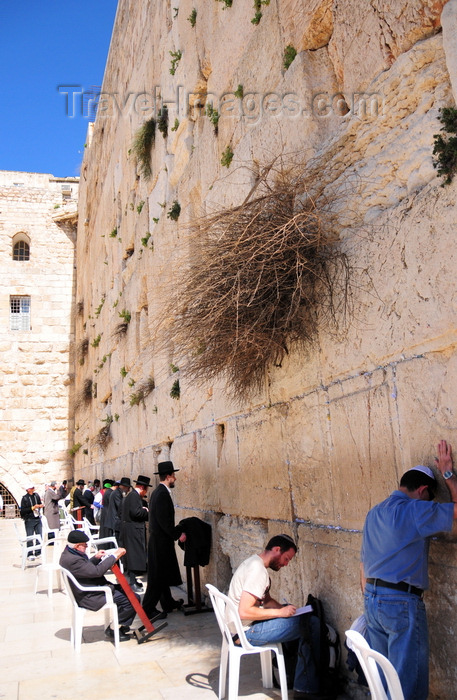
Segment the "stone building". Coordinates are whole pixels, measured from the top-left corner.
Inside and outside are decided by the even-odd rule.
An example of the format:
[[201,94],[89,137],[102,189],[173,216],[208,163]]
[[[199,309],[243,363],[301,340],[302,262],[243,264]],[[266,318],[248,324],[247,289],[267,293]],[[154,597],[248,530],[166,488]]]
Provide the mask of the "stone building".
[[[175,492],[179,516],[198,515],[213,524],[213,557],[203,576],[223,589],[240,560],[261,547],[271,534],[287,531],[299,541],[299,558],[275,580],[276,594],[301,603],[310,591],[324,599],[329,618],[342,633],[363,607],[358,580],[361,531],[367,510],[390,493],[405,470],[416,463],[432,464],[438,438],[455,441],[457,413],[456,368],[456,183],[442,188],[433,163],[434,135],[440,130],[439,108],[454,105],[457,92],[456,1],[404,0],[388,2],[274,0],[257,8],[245,2],[120,0],[92,140],[82,165],[77,250],[76,312],[76,361],[75,468],[84,477],[153,475],[158,460],[171,458],[180,469]],[[195,352],[186,354],[174,342],[176,326],[194,309],[187,289],[188,307],[180,305],[187,273],[192,280],[209,240],[188,229],[204,215],[247,204],[263,175],[292,162],[312,195],[316,187],[326,194],[338,235],[338,250],[346,254],[350,270],[347,303],[336,309],[337,324],[319,322],[314,342],[304,349],[290,343],[280,362],[268,364],[258,388],[234,399],[224,371],[197,384],[190,368],[196,355],[207,351],[213,332],[199,344],[199,327],[195,325]],[[432,697],[454,698],[457,682],[456,622],[456,549],[454,536],[432,542],[430,594]],[[142,126],[156,127],[141,156],[133,145]]]
[[0,460],[0,488],[5,504],[19,502],[28,482],[34,482],[39,493],[43,492],[45,483],[53,479],[71,478],[73,467],[69,449],[72,444],[73,422],[68,408],[72,383],[70,357],[73,334],[75,247],[77,214],[78,178],[57,178],[47,174],[0,171],[0,311],[1,317],[0,342],[2,362],[0,393],[0,430],[2,449]]

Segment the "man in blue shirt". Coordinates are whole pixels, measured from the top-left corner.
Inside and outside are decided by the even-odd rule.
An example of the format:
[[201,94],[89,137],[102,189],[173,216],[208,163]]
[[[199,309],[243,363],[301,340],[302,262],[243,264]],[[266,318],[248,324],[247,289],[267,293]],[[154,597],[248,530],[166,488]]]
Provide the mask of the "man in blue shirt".
[[443,439],[438,445],[438,456],[435,460],[436,466],[443,476],[451,497],[452,503],[433,503],[437,485],[434,473],[429,467],[419,465],[407,471],[401,478],[399,489],[393,492],[387,499],[370,510],[367,516],[363,532],[361,559],[361,583],[365,601],[365,613],[370,646],[389,659],[397,671],[401,682],[405,700],[426,700],[428,696],[428,636],[425,606],[422,600],[424,589],[428,588],[428,554],[430,537],[442,531],[450,531],[457,516],[457,479],[452,469],[452,449]]

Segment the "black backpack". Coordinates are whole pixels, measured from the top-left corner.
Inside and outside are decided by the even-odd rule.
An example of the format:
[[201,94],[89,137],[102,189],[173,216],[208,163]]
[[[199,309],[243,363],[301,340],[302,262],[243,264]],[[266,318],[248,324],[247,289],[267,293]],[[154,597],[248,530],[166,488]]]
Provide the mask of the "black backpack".
[[[318,618],[320,626],[320,648],[319,659],[314,659],[319,679],[319,695],[337,698],[342,691],[339,670],[341,651],[340,639],[335,629],[326,623],[322,602],[310,594],[307,600],[307,605],[312,605],[313,613],[303,615],[304,635],[310,644],[311,650],[314,650],[311,641],[311,632],[309,624],[311,614]],[[295,669],[299,644],[297,640],[287,642],[283,642],[282,645],[286,669],[288,688],[293,688]],[[273,682],[275,687],[280,688],[276,657],[273,656]]]
[[310,594],[308,594],[307,605],[311,605],[313,609],[313,614],[319,619],[320,625],[320,658],[315,660],[316,665],[320,681],[320,687],[319,692],[323,695],[337,697],[342,691],[339,671],[341,655],[341,645],[339,636],[335,629],[326,622],[322,601]]

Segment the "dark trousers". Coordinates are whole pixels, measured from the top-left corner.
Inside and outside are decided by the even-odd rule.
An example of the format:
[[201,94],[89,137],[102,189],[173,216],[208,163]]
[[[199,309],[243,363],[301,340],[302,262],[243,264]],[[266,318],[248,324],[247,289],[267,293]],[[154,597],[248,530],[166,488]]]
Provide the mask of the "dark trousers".
[[[113,593],[113,600],[117,607],[118,611],[119,624],[123,626],[130,626],[134,619],[136,614],[135,610],[119,584],[116,584]],[[138,601],[140,600],[139,596],[135,595]]]
[[159,600],[163,611],[168,612],[173,610],[174,601],[169,587],[166,583],[155,580],[153,581],[149,580],[146,591],[144,596],[142,605],[147,615],[151,615],[156,611]]
[[[37,517],[33,517],[24,521],[25,528],[27,536],[31,536],[35,534],[42,536],[42,527],[41,518]],[[37,546],[34,552],[34,556],[40,556],[41,552],[41,547]],[[29,552],[28,556],[32,556],[32,552]]]

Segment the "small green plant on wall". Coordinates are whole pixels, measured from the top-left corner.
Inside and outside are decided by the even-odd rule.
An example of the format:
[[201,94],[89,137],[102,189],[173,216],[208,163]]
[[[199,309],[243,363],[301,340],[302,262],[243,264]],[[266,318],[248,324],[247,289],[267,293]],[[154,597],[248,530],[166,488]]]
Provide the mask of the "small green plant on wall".
[[128,370],[127,370],[124,365],[120,370],[120,373],[123,378],[125,378],[128,373]]
[[212,105],[213,104],[208,103],[206,107],[206,114],[214,128],[214,132],[217,136],[218,132],[218,124],[220,117],[220,115],[217,110],[216,111]]
[[167,214],[168,218],[174,221],[177,221],[180,215],[181,210],[181,206],[177,200],[174,200],[174,201],[170,209]]
[[70,455],[73,457],[74,457],[77,452],[78,452],[82,445],[82,444],[78,442],[79,443],[75,443],[69,450]]
[[98,317],[103,307],[105,300],[105,296],[103,296],[99,305],[96,309],[95,312],[95,316]]
[[234,93],[234,96],[238,99],[243,99],[244,95],[244,91],[243,86],[244,85],[238,84],[238,86]]
[[217,0],[218,2],[222,2],[224,5],[223,9],[226,9],[232,7],[233,0]]
[[283,63],[284,70],[286,70],[286,72],[294,60],[297,54],[296,50],[292,45],[288,45],[285,50],[284,52]]
[[270,4],[270,0],[254,0],[254,7],[255,13],[254,17],[251,21],[252,24],[257,25],[259,24],[262,17],[261,6],[264,5],[268,5]]
[[[138,130],[135,135],[132,147],[132,150],[140,169],[141,174],[145,179],[149,179],[152,174],[151,151],[155,141],[156,122],[154,118],[151,118],[144,123]],[[133,204],[131,204],[131,208],[133,211]]]
[[140,201],[136,208],[137,209],[137,213],[140,214],[144,206],[145,202],[143,201],[144,200]]
[[93,348],[98,347],[98,346],[101,340],[101,334],[98,334],[94,339],[91,344]]
[[119,317],[123,319],[127,324],[130,323],[131,319],[131,313],[127,310],[125,309],[120,312],[119,313]]
[[193,28],[194,26],[195,28],[197,15],[197,10],[194,8],[191,12],[188,18],[187,18]]
[[450,184],[457,172],[457,109],[453,107],[448,107],[439,109],[439,119],[442,124],[441,131],[445,134],[434,134],[434,143],[433,154],[436,158],[433,163],[440,176],[444,178],[442,186]]
[[234,154],[232,149],[230,145],[228,145],[222,154],[221,161],[221,165],[228,168],[230,165],[232,161]]
[[170,75],[175,75],[177,68],[182,57],[182,53],[179,49],[178,51],[169,51],[169,55],[170,54],[172,58],[171,62],[171,66],[169,70]]
[[151,235],[150,231],[149,233],[148,231],[145,236],[141,238],[141,242],[144,247],[147,247],[149,239],[150,239]]
[[110,234],[110,237],[113,238],[117,237],[118,231],[117,227],[113,228]]
[[170,393],[170,397],[174,399],[179,399],[180,397],[180,386],[179,379],[176,379],[173,384]]
[[171,127],[171,131],[176,132],[179,126],[179,119],[177,118],[175,118],[174,124],[172,128]]

